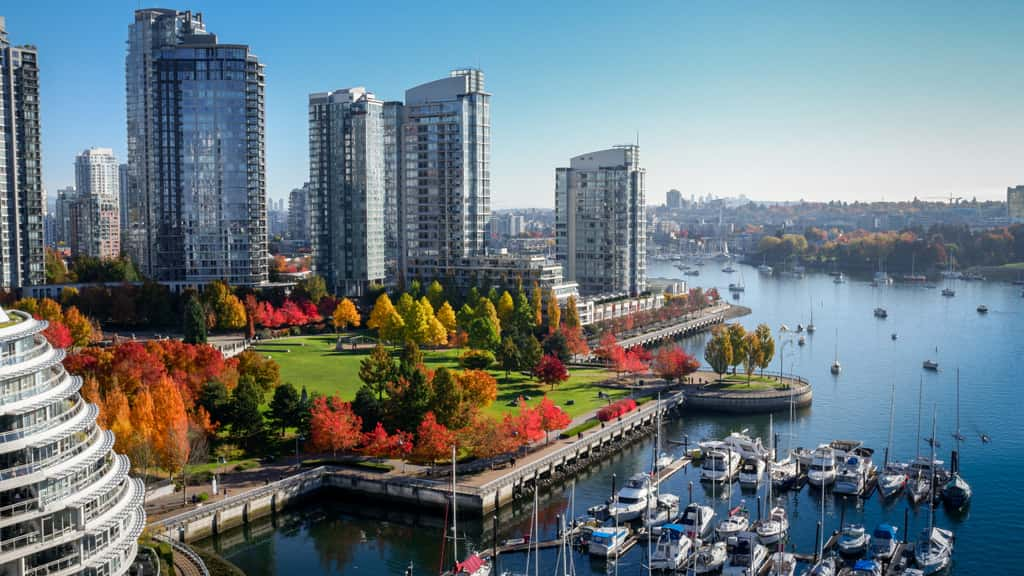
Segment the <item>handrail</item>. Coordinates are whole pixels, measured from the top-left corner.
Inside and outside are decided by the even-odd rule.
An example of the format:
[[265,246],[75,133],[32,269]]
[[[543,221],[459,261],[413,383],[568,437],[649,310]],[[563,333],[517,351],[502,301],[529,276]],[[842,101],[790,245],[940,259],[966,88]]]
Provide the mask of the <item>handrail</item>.
[[205,563],[192,549],[174,539],[157,534],[153,538],[168,543],[175,551],[180,553],[187,557],[200,571],[203,576],[210,576],[210,572]]
[[[29,426],[0,434],[0,443],[9,442],[53,428],[63,423],[72,418],[82,411],[88,403],[83,398],[79,397],[77,401],[70,409],[65,411],[55,418],[45,420]],[[54,400],[54,402],[59,402],[62,400]]]

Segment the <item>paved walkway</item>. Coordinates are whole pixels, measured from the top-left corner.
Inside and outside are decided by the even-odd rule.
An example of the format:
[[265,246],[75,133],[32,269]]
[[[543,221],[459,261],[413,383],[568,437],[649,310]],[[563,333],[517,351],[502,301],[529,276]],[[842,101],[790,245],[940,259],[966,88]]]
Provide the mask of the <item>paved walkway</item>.
[[218,495],[213,494],[211,482],[198,485],[190,485],[185,496],[178,492],[155,499],[147,499],[145,506],[148,522],[152,523],[195,508],[205,503],[191,504],[191,495],[206,492],[210,496],[206,503],[216,502],[228,496],[263,486],[272,481],[280,479],[293,473],[297,470],[293,462],[290,466],[285,464],[265,466],[241,472],[228,472],[221,475],[219,482],[220,491]]

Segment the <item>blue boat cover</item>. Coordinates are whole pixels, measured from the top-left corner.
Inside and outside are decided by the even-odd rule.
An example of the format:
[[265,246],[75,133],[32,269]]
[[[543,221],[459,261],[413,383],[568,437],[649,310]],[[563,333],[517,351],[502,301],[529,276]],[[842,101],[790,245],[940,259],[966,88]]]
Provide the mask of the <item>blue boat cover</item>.
[[897,528],[889,524],[879,524],[875,529],[873,537],[878,538],[885,538],[893,540],[896,538]]
[[854,566],[854,571],[864,570],[871,571],[875,569],[878,565],[872,560],[858,560]]
[[662,530],[667,530],[674,531],[682,533],[687,529],[681,525],[673,523],[669,523],[662,526]]

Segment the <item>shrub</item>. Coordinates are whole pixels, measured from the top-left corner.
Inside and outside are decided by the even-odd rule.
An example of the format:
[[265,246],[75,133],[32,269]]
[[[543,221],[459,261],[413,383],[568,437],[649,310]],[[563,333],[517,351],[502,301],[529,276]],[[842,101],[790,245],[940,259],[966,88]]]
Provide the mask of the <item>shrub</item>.
[[485,369],[492,365],[495,361],[494,354],[486,350],[469,350],[459,358],[459,362],[462,367],[470,369]]
[[637,405],[635,401],[631,398],[626,398],[599,409],[597,413],[597,419],[602,422],[609,421],[636,409]]

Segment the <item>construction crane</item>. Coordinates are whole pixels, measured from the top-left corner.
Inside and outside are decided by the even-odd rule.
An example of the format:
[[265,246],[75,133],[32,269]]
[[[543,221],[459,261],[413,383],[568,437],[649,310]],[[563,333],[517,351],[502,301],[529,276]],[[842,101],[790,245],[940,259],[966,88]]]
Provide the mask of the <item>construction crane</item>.
[[949,204],[952,205],[955,203],[959,203],[965,198],[958,196],[954,196],[951,192],[948,197],[942,196],[926,196],[921,199],[928,200],[948,200]]

